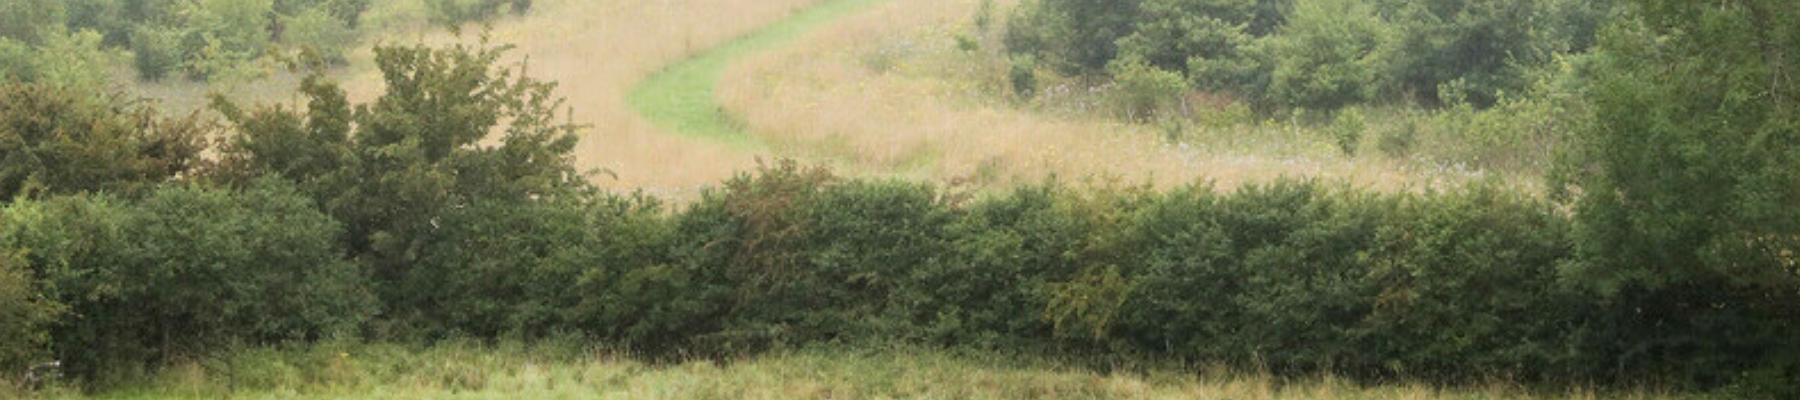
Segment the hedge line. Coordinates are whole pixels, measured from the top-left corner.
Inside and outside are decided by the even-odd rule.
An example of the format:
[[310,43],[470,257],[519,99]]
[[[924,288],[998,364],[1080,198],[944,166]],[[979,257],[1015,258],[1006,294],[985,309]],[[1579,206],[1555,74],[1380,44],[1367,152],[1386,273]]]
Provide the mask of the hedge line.
[[[389,91],[371,103],[352,105],[341,89],[316,77],[302,83],[305,106],[244,108],[220,99],[214,106],[232,132],[218,148],[205,147],[213,125],[159,118],[155,112],[64,89],[3,84],[0,99],[0,293],[0,333],[19,340],[0,340],[0,371],[55,357],[86,377],[196,356],[233,344],[268,345],[339,336],[379,340],[580,337],[658,357],[737,355],[775,347],[893,342],[1144,360],[1215,362],[1292,374],[1326,371],[1363,378],[1462,382],[1497,376],[1539,382],[1655,383],[1706,388],[1731,387],[1773,398],[1800,398],[1800,287],[1785,204],[1784,175],[1771,172],[1733,201],[1635,202],[1641,193],[1588,184],[1589,196],[1558,204],[1482,185],[1446,193],[1381,194],[1313,182],[1280,182],[1221,193],[1203,184],[1169,191],[1047,183],[976,200],[923,183],[848,179],[785,162],[734,178],[676,211],[648,198],[600,193],[573,166],[578,127],[563,124],[553,86],[496,64],[502,55],[493,49],[384,47],[375,52]],[[1580,200],[1657,205],[1643,210],[1598,207]],[[1744,158],[1746,164],[1780,166],[1793,158]],[[126,163],[100,163],[82,154],[118,154]],[[1695,205],[1743,207],[1733,214]]]
[[[1651,376],[1720,384],[1775,365],[1795,350],[1792,341],[1740,342],[1773,332],[1794,333],[1780,297],[1742,309],[1692,309],[1688,315],[1634,315],[1640,299],[1603,296],[1559,275],[1559,265],[1572,261],[1570,220],[1549,203],[1487,186],[1436,194],[1378,194],[1312,182],[1281,182],[1220,194],[1205,185],[1164,192],[1045,184],[973,201],[960,201],[927,184],[841,179],[789,163],[739,177],[673,214],[644,198],[611,196],[479,205],[449,212],[418,251],[424,256],[397,281],[374,280],[342,258],[338,227],[287,185],[270,181],[249,189],[164,188],[136,203],[85,197],[19,202],[0,211],[0,247],[19,251],[39,277],[45,304],[72,309],[51,331],[51,349],[82,367],[149,361],[222,343],[274,343],[358,332],[388,338],[529,338],[575,334],[657,355],[729,355],[782,346],[889,341],[1027,351],[1073,351],[1261,367],[1285,373],[1328,371],[1355,376],[1457,382],[1503,376],[1532,381],[1609,380]],[[1641,325],[1644,319],[1709,322],[1738,318],[1728,329],[1684,332],[1678,327]],[[1711,358],[1660,357],[1697,349]]]

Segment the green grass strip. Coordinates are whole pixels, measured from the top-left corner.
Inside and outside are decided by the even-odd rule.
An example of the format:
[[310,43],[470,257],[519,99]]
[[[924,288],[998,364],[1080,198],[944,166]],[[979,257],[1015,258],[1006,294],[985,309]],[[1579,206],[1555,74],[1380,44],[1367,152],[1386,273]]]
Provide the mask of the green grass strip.
[[718,102],[715,93],[724,70],[734,60],[745,55],[784,44],[813,29],[883,0],[825,0],[774,24],[710,49],[667,67],[642,83],[628,94],[627,101],[636,111],[657,125],[678,134],[720,141],[735,146],[753,148],[764,146],[761,141],[747,131],[739,121],[727,113]]

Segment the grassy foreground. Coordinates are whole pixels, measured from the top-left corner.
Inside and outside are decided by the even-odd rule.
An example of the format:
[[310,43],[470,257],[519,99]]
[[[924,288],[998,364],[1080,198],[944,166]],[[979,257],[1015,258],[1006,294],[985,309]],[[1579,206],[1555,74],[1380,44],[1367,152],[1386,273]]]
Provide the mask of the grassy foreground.
[[597,352],[565,350],[573,346],[556,348],[454,344],[420,348],[392,345],[321,345],[304,349],[236,351],[232,356],[175,365],[145,377],[109,384],[117,388],[88,395],[57,387],[32,395],[0,390],[0,398],[87,399],[808,399],[1416,399],[1676,399],[1668,396],[1644,394],[1600,394],[1578,391],[1536,394],[1505,385],[1450,389],[1416,385],[1361,386],[1327,377],[1284,381],[1261,375],[1222,372],[1188,373],[1100,373],[1049,362],[921,350],[847,351],[812,350],[779,354],[726,363],[699,361],[675,364],[647,364]]
[[758,146],[759,142],[743,130],[720,106],[715,94],[721,75],[731,61],[743,55],[783,44],[812,29],[883,0],[824,0],[818,4],[798,11],[795,15],[748,35],[707,50],[667,68],[648,79],[630,93],[627,99],[631,106],[651,121],[675,133],[716,140],[738,146]]

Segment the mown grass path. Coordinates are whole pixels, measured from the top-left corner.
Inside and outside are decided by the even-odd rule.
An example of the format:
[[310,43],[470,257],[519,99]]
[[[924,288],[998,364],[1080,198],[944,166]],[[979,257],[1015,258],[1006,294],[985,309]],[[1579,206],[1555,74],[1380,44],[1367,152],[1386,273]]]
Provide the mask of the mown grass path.
[[748,54],[782,45],[813,29],[883,0],[823,0],[767,27],[699,53],[665,68],[641,83],[628,94],[627,102],[639,113],[655,124],[674,133],[718,141],[739,147],[756,148],[763,146],[762,142],[752,135],[718,103],[715,93],[722,74],[731,61]]

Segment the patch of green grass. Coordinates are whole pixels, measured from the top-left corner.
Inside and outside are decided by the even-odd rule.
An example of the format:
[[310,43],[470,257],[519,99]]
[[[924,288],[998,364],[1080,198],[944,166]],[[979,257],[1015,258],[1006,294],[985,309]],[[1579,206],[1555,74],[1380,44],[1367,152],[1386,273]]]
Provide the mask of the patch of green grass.
[[782,45],[813,29],[883,0],[825,0],[760,30],[707,50],[667,67],[642,83],[628,95],[627,102],[638,112],[657,125],[679,134],[720,141],[731,145],[754,148],[764,146],[762,142],[748,133],[738,121],[724,110],[714,95],[722,74],[731,61],[748,54]]

